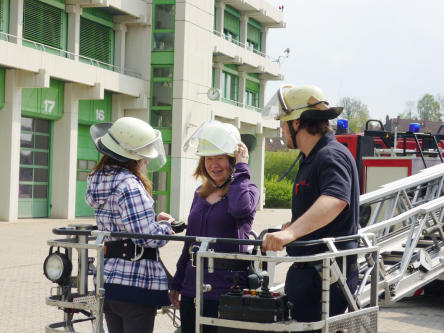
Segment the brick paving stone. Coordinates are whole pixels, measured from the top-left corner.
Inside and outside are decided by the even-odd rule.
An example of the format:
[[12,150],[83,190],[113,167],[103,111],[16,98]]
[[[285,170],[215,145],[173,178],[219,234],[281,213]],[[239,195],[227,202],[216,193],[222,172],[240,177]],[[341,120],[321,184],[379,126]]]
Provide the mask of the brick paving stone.
[[[75,223],[94,223],[94,220],[80,219],[73,221],[49,219],[36,220],[22,220],[17,223],[10,223],[0,222],[0,333],[31,333],[44,332],[45,325],[63,320],[63,313],[55,308],[45,305],[45,299],[54,285],[43,276],[42,266],[49,249],[45,242],[49,239],[61,238],[50,231],[56,227],[66,226]],[[379,314],[379,333],[385,333],[411,332],[432,333],[444,332],[444,299],[428,296],[420,296],[403,300],[389,307],[382,308]],[[257,213],[253,229],[259,232],[269,227],[288,221],[291,214],[289,210],[268,209]],[[175,273],[175,265],[183,243],[171,242],[160,251],[164,262],[170,272]],[[171,320],[165,315],[157,315],[154,333],[171,333],[175,331]],[[286,269],[284,264],[278,266],[276,276],[277,282],[284,282]],[[79,332],[91,332],[89,323],[76,326]]]

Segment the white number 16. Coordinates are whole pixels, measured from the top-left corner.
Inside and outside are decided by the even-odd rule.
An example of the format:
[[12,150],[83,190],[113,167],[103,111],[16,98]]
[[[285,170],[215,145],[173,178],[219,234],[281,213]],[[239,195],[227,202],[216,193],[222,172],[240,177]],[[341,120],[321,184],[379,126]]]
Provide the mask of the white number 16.
[[105,119],[105,115],[104,110],[100,109],[96,109],[96,120],[104,121]]

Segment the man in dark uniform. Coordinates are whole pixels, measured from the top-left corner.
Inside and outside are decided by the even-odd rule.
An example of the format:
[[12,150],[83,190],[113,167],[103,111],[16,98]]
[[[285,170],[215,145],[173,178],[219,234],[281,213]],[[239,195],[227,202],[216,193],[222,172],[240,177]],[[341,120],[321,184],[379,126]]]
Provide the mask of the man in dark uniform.
[[[270,101],[265,109],[269,116],[274,113],[283,124],[283,135],[287,146],[292,149],[299,149],[302,155],[297,176],[295,180],[293,190],[291,222],[285,223],[280,231],[268,234],[263,243],[263,250],[281,251],[286,244],[296,240],[311,240],[329,237],[337,237],[357,234],[359,210],[359,185],[357,169],[353,157],[347,148],[337,141],[329,125],[329,119],[335,119],[343,110],[339,107],[329,107],[321,90],[314,86],[287,86],[279,88],[274,100]],[[294,305],[292,313],[293,319],[303,322],[313,322],[321,319],[321,280],[316,263],[295,263],[290,267],[286,278],[285,291],[289,299]],[[330,285],[330,316],[344,313],[348,304],[337,282]],[[352,293],[357,289],[358,275],[355,256],[347,258],[347,283]],[[327,250],[324,245],[320,246],[288,247],[286,252],[292,256],[301,256],[319,253]],[[340,249],[357,248],[357,241],[348,241],[335,244]],[[274,105],[279,106],[273,110]]]

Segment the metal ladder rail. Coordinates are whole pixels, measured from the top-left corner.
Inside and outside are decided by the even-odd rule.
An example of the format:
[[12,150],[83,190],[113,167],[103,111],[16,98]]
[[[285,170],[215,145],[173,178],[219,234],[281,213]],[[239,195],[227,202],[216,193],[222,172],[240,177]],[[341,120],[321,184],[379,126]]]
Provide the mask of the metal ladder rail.
[[378,189],[360,196],[360,205],[374,206],[374,208],[369,220],[369,225],[373,225],[381,220],[385,220],[403,212],[407,209],[417,206],[441,196],[444,182],[444,167],[441,165],[437,165],[412,176],[383,185]]
[[[444,178],[443,176],[439,181],[435,180],[418,187],[409,189],[403,188],[396,192],[378,199],[365,205],[369,206],[373,205],[374,207],[373,211],[370,217],[368,225],[372,225],[382,220],[386,220],[404,212],[417,206],[428,202],[440,196],[441,191],[440,184]],[[420,196],[420,191],[425,191],[425,195]],[[387,230],[382,233],[385,235]]]
[[428,182],[439,177],[444,177],[444,167],[441,165],[436,165],[422,170],[417,174],[394,181],[381,186],[380,188],[374,191],[363,194],[360,196],[360,200],[361,204],[371,203],[383,197],[392,195],[402,189],[414,187]]
[[[444,236],[442,230],[443,223],[444,197],[441,197],[428,203],[412,209],[388,220],[361,229],[358,233],[378,233],[380,230],[400,224],[408,223],[408,234],[404,233],[400,238],[386,239],[378,244],[379,245],[382,264],[384,263],[382,258],[386,252],[392,249],[393,242],[405,239],[406,241],[404,252],[400,260],[392,265],[395,269],[386,269],[380,270],[380,277],[378,294],[385,292],[384,303],[389,304],[399,300],[420,287],[437,278],[444,270]],[[430,235],[438,232],[438,236],[428,248],[417,248],[418,244],[423,237],[423,234]],[[366,304],[366,290],[369,286],[365,286],[360,299],[360,304]],[[430,256],[433,249],[434,257]]]

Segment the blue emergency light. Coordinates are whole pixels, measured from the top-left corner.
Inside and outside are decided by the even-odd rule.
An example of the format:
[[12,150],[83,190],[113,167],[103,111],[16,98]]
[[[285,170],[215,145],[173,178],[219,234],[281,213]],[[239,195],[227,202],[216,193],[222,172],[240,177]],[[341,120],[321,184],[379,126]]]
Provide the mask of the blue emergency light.
[[338,119],[337,122],[337,128],[345,131],[348,129],[348,120],[346,119]]
[[420,131],[420,124],[418,123],[410,123],[409,126],[409,132],[416,133]]

